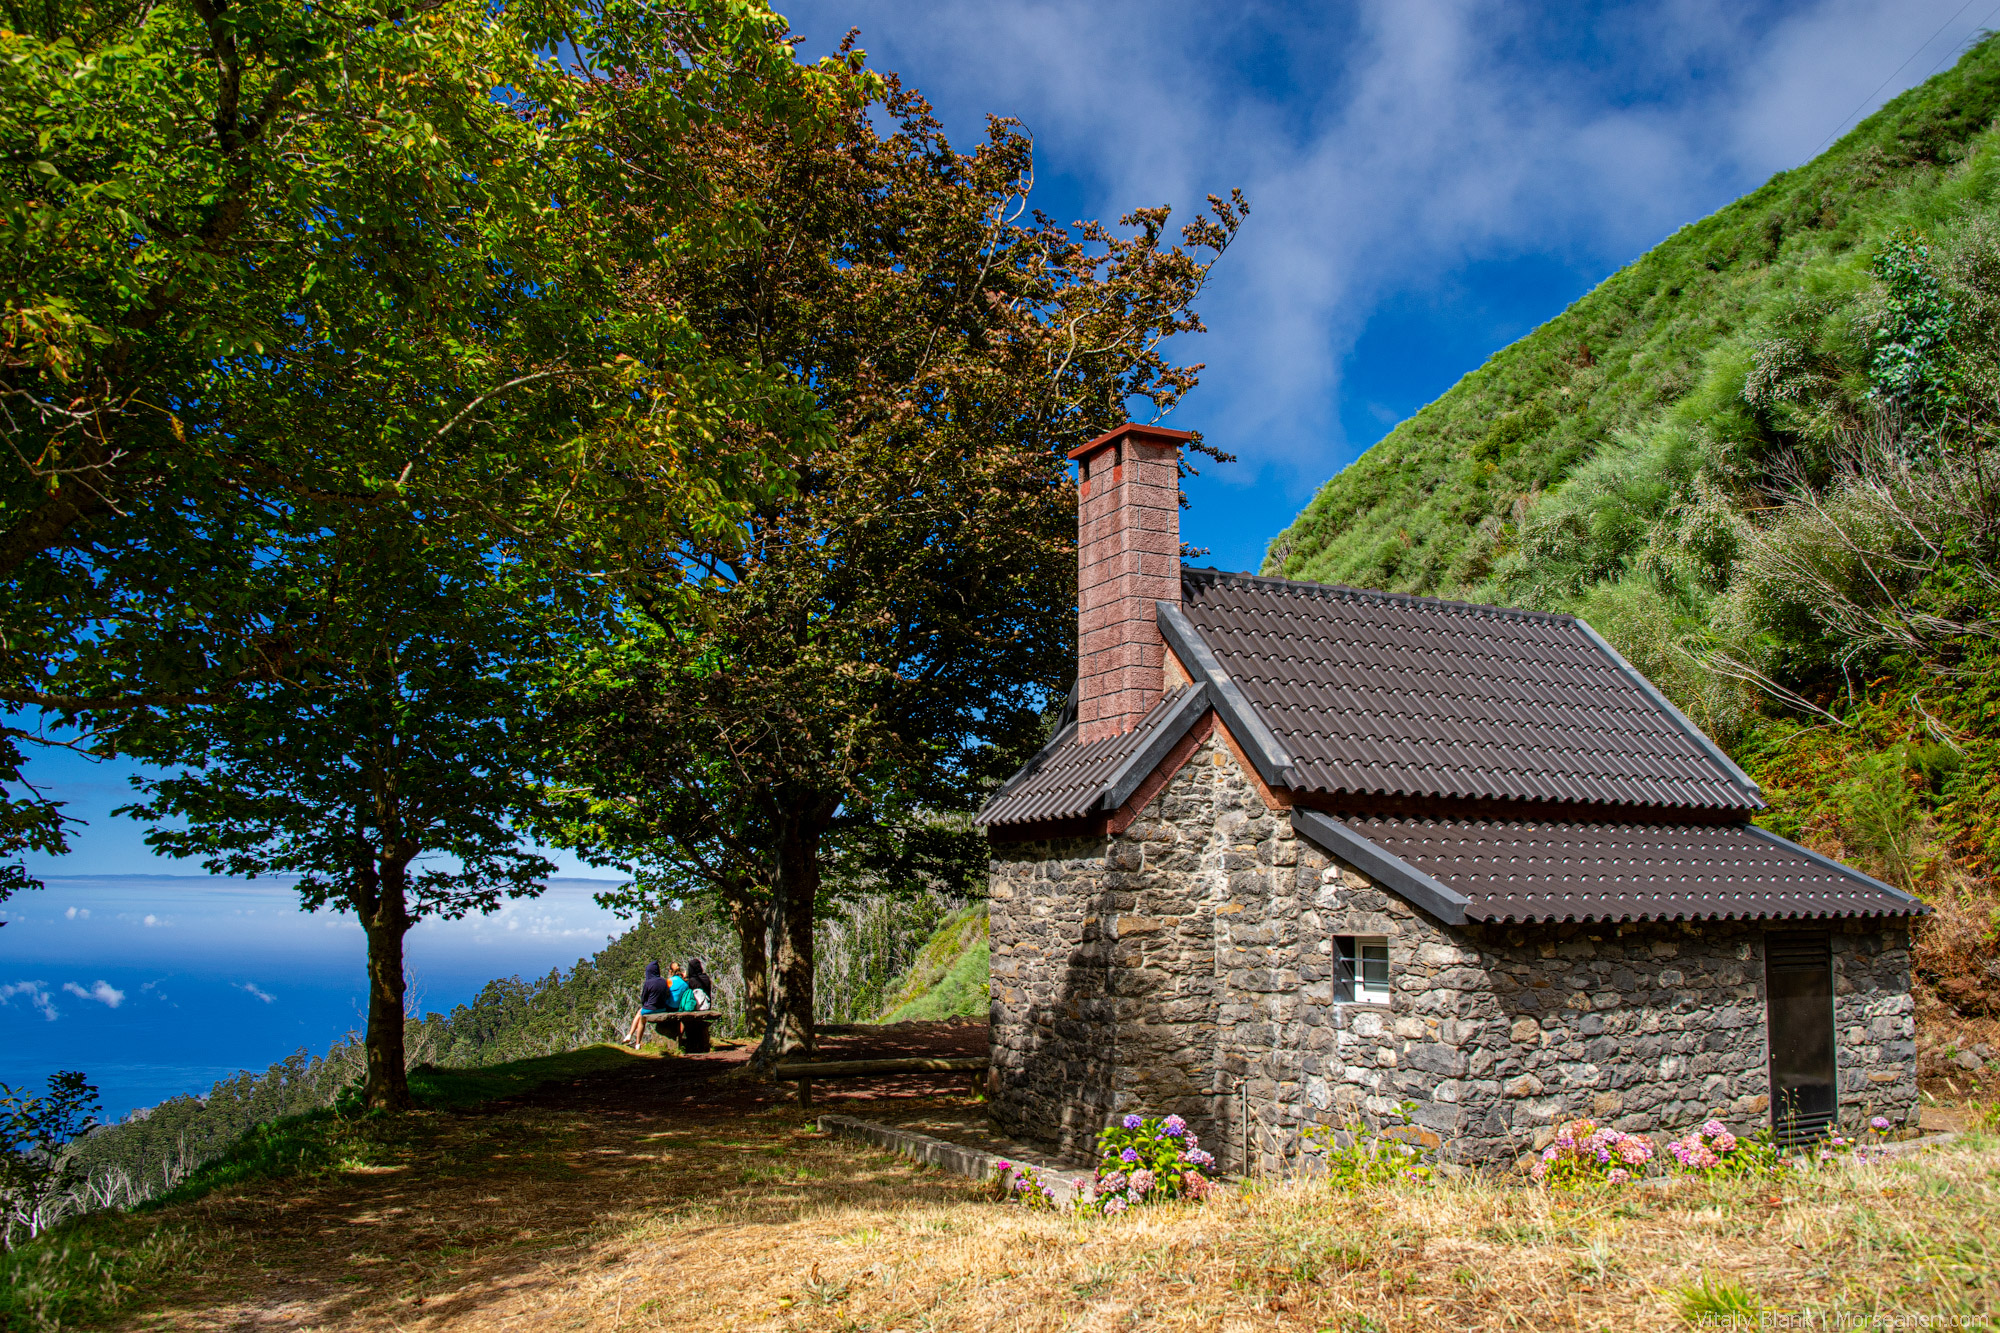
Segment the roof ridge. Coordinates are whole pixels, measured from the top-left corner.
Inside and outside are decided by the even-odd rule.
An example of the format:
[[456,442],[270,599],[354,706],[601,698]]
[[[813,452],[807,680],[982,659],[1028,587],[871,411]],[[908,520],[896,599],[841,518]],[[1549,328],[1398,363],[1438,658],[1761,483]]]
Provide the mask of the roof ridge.
[[1454,600],[1315,582],[1184,565],[1181,570],[1182,575],[1211,582],[1267,586],[1342,601],[1366,600],[1469,613],[1483,617],[1558,624],[1575,624],[1577,618],[1567,614]]

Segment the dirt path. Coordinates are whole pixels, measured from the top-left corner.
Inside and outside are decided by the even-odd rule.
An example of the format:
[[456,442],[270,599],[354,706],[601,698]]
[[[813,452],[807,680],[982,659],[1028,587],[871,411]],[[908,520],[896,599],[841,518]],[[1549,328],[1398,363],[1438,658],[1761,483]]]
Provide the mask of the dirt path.
[[[664,1058],[640,1068],[544,1085],[536,1091],[482,1108],[480,1113],[506,1113],[517,1108],[651,1116],[684,1114],[723,1115],[756,1112],[793,1099],[793,1086],[717,1078],[745,1066],[754,1048],[747,1044],[698,1056]],[[820,1036],[816,1060],[986,1056],[988,1047],[987,1026],[982,1022],[924,1022],[869,1028],[837,1028]],[[813,1090],[819,1110],[842,1110],[844,1103],[904,1099],[963,1089],[963,1076],[922,1074],[817,1082]]]

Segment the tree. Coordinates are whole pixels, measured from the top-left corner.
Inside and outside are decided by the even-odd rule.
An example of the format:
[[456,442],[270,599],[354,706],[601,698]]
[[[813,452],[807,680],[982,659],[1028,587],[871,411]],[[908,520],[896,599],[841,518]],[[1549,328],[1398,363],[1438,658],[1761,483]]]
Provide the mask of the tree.
[[0,1083],[0,1202],[6,1213],[0,1220],[0,1249],[13,1250],[18,1229],[32,1239],[60,1219],[67,1196],[82,1180],[77,1157],[81,1139],[97,1125],[98,1093],[81,1072],[63,1071],[48,1077],[46,1096],[36,1096]]
[[[713,354],[686,321],[631,284],[629,275],[754,233],[754,215],[716,200],[686,141],[701,126],[767,118],[787,133],[816,123],[836,85],[794,63],[779,20],[754,2],[693,0],[667,8],[585,0],[285,3],[281,0],[7,4],[0,54],[0,400],[8,442],[0,460],[0,702],[85,726],[134,708],[185,705],[286,676],[314,654],[309,625],[289,624],[249,597],[307,511],[345,525],[407,505],[606,566],[660,562],[692,531],[714,541],[742,499],[779,480],[806,401],[779,375]],[[22,749],[38,732],[0,722],[0,852],[62,849],[60,812],[22,782]],[[555,50],[590,53],[582,68],[563,69]],[[27,878],[16,865],[0,894]]]
[[120,748],[178,772],[134,781],[151,799],[125,811],[155,823],[147,843],[173,856],[200,857],[212,874],[297,874],[302,908],[333,906],[354,913],[366,933],[368,990],[365,1098],[370,1106],[406,1108],[403,947],[406,932],[421,919],[495,910],[503,898],[536,894],[554,865],[521,846],[521,829],[547,815],[536,763],[540,744],[521,702],[562,627],[577,633],[577,594],[525,564],[499,558],[493,544],[467,540],[452,526],[413,515],[397,530],[373,522],[309,536],[305,551],[273,573],[288,618],[314,627],[319,651],[306,678],[253,681],[212,701],[132,715],[118,737]]
[[924,101],[891,78],[880,101],[843,114],[837,136],[799,141],[749,125],[705,129],[698,142],[722,188],[772,220],[755,244],[662,275],[661,282],[713,348],[793,371],[832,422],[831,439],[802,460],[797,488],[753,510],[747,540],[700,552],[699,616],[662,623],[638,589],[631,637],[614,649],[579,655],[566,710],[563,775],[605,812],[604,843],[696,875],[728,901],[746,883],[768,891],[777,923],[773,1022],[759,1059],[812,1043],[812,928],[829,836],[922,809],[961,809],[1037,740],[1049,696],[1066,688],[1073,657],[1074,503],[1065,450],[1124,419],[1135,396],[1168,413],[1200,369],[1170,364],[1163,340],[1202,327],[1191,306],[1243,215],[1242,199],[1218,200],[1170,246],[1165,208],[1133,212],[1116,232],[1093,222],[1066,228],[1027,208],[1033,145],[1016,124],[996,119],[976,152],[953,152]]

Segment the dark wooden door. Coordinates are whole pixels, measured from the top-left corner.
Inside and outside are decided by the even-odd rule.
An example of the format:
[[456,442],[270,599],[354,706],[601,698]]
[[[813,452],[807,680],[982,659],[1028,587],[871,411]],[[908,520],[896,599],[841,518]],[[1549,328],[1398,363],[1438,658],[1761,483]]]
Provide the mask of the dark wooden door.
[[1767,1012],[1772,1124],[1775,1137],[1782,1146],[1795,1146],[1825,1133],[1837,1119],[1837,1083],[1830,940],[1827,932],[1769,932],[1766,936]]

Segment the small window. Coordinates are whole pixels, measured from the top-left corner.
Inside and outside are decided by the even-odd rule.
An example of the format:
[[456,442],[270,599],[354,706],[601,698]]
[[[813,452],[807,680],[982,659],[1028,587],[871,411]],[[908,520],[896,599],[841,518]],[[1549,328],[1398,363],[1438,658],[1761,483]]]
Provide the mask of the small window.
[[1338,956],[1335,996],[1337,1002],[1388,1004],[1390,1000],[1388,941],[1384,936],[1336,936],[1335,940]]

